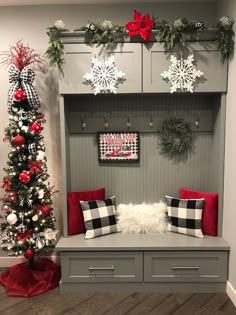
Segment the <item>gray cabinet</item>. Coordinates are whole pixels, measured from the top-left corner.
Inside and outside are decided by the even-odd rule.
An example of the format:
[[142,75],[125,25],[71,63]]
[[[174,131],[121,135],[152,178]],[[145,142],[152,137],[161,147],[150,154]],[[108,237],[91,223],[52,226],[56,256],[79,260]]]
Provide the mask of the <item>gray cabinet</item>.
[[65,63],[64,68],[64,76],[61,76],[59,83],[60,94],[94,94],[89,83],[88,85],[82,75],[90,72],[92,57],[96,57],[100,59],[113,55],[115,58],[115,63],[118,69],[125,73],[125,80],[118,86],[117,93],[170,93],[170,84],[161,78],[161,73],[168,70],[170,64],[170,56],[173,55],[179,58],[181,57],[186,58],[190,53],[194,53],[194,58],[197,68],[205,74],[198,82],[193,92],[227,92],[227,62],[222,63],[220,53],[214,41],[203,41],[201,42],[188,42],[184,49],[176,51],[175,50],[166,52],[163,44],[157,43],[119,43],[113,48],[106,44],[92,47],[84,42],[64,42]]
[[76,291],[93,292],[91,291],[121,292],[125,291],[142,292],[148,291],[155,292],[224,292],[227,278],[229,247],[221,237],[212,237],[206,236],[202,239],[196,238],[174,233],[168,233],[164,234],[129,234],[115,233],[88,240],[84,240],[84,235],[82,234],[60,239],[56,247],[61,256],[62,276],[60,287],[62,291]]
[[214,42],[189,42],[187,46],[183,52],[179,51],[172,51],[166,52],[162,44],[156,43],[152,43],[143,45],[143,92],[148,93],[166,93],[170,92],[170,84],[163,80],[160,75],[163,71],[167,71],[170,65],[170,56],[173,55],[180,59],[182,53],[182,58],[186,58],[189,54],[193,53],[196,66],[196,68],[204,73],[203,77],[199,79],[199,82],[193,92],[227,92],[227,62],[222,63],[220,53]]
[[96,46],[92,47],[83,43],[76,43],[74,44],[65,44],[65,55],[64,76],[61,77],[59,81],[59,86],[60,94],[94,94],[89,83],[88,85],[83,77],[86,73],[90,72],[92,57],[97,57],[99,60],[112,55],[115,57],[115,61],[118,71],[121,71],[125,73],[124,81],[120,84],[119,84],[117,93],[140,93],[142,90],[141,65],[142,65],[141,58],[142,52],[142,48],[141,44],[129,43],[118,44],[116,48],[112,49],[105,45]]

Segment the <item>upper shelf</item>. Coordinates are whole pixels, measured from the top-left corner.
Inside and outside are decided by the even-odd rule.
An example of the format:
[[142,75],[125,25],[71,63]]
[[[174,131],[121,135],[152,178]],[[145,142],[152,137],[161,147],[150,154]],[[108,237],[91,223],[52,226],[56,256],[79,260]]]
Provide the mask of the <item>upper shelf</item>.
[[[64,32],[60,33],[60,38],[64,44],[69,43],[82,43],[89,42],[90,38],[90,34],[85,31],[76,31],[74,32]],[[188,40],[191,41],[212,41],[216,40],[217,33],[217,29],[215,28],[209,28],[204,30],[193,35],[190,35]],[[145,41],[139,36],[135,36],[129,37],[127,36],[124,40],[124,42],[134,42],[145,43]],[[152,30],[152,35],[151,42],[156,42],[155,35],[158,31]]]

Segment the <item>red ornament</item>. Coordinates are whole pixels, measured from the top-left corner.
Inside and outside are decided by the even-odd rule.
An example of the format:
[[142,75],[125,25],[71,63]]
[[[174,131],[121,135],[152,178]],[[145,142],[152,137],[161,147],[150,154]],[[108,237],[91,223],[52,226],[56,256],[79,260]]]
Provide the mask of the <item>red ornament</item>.
[[13,143],[17,146],[22,146],[25,142],[25,138],[23,136],[19,135],[15,136],[13,139]]
[[14,97],[16,101],[21,101],[25,99],[26,97],[25,92],[21,89],[19,89],[14,92]]
[[42,209],[40,209],[43,216],[47,216],[50,215],[51,209],[50,205],[45,205],[40,208]]
[[19,175],[19,180],[20,180],[25,183],[28,183],[29,182],[31,178],[30,179],[30,175],[29,171],[24,171],[20,174]]
[[33,258],[35,253],[33,249],[29,248],[27,249],[26,249],[24,253],[24,257],[27,259],[32,259]]
[[151,19],[148,13],[146,15],[142,16],[141,16],[140,12],[136,11],[134,13],[134,20],[136,21],[131,21],[124,25],[129,30],[128,35],[129,37],[137,35],[139,35],[146,41],[150,41],[152,28],[155,23],[155,21]]
[[42,128],[42,126],[38,123],[37,122],[32,124],[31,124],[29,128],[31,132],[36,133],[36,134],[41,132]]

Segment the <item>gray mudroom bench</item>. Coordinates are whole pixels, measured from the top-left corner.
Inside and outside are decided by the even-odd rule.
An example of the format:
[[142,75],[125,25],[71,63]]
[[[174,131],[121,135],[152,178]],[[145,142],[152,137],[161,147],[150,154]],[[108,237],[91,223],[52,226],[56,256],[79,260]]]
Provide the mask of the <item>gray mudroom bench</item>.
[[[228,270],[229,247],[222,238],[224,166],[225,123],[228,62],[222,63],[220,54],[214,41],[215,32],[202,32],[198,40],[189,41],[183,52],[183,57],[187,49],[193,54],[198,68],[204,73],[204,81],[198,84],[193,93],[178,93],[170,94],[170,85],[159,75],[170,66],[170,54],[180,57],[180,51],[176,50],[166,52],[163,45],[154,41],[149,43],[127,41],[112,48],[104,45],[90,47],[87,43],[83,32],[76,33],[62,33],[61,38],[65,48],[65,57],[64,76],[59,79],[63,192],[63,233],[56,246],[61,258],[62,275],[60,289],[64,291],[98,292],[103,291],[111,292],[128,290],[134,291],[181,292],[225,292]],[[67,192],[89,190],[105,187],[107,196],[117,195],[117,203],[126,203],[157,202],[166,195],[178,196],[179,187],[184,187],[196,190],[219,192],[218,237],[207,236],[199,238],[168,232],[164,234],[144,234],[130,235],[116,233],[88,240],[84,240],[84,234],[68,236],[67,225]],[[175,162],[163,158],[158,149],[158,132],[161,122],[172,114],[181,117],[191,123],[195,139],[195,153],[183,161]],[[129,131],[140,131],[140,160],[138,164],[100,164],[98,160],[96,133],[100,131]],[[92,56],[101,57],[114,55],[117,68],[125,73],[125,80],[118,88],[116,95],[94,95],[90,85],[84,84],[83,74],[90,71]],[[130,124],[128,130],[127,120]]]

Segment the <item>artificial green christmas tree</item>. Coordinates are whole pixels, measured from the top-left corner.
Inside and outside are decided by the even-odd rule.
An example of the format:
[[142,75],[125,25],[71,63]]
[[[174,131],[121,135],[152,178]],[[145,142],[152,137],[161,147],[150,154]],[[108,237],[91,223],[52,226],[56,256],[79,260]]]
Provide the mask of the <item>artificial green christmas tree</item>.
[[42,61],[41,56],[35,50],[23,45],[21,40],[15,46],[11,47],[9,51],[3,54],[3,64],[10,65],[9,72],[9,81],[11,84],[8,97],[9,124],[5,131],[5,136],[3,141],[8,143],[11,149],[8,155],[7,167],[4,169],[7,175],[3,178],[1,188],[5,189],[5,193],[1,199],[3,216],[1,216],[0,233],[3,250],[8,251],[10,255],[18,256],[23,255],[32,262],[36,252],[55,245],[56,238],[55,221],[52,205],[52,199],[53,189],[47,181],[49,177],[47,170],[47,163],[43,133],[43,125],[46,121],[43,113],[39,111],[40,103],[39,99],[33,85],[35,74],[31,68]]

